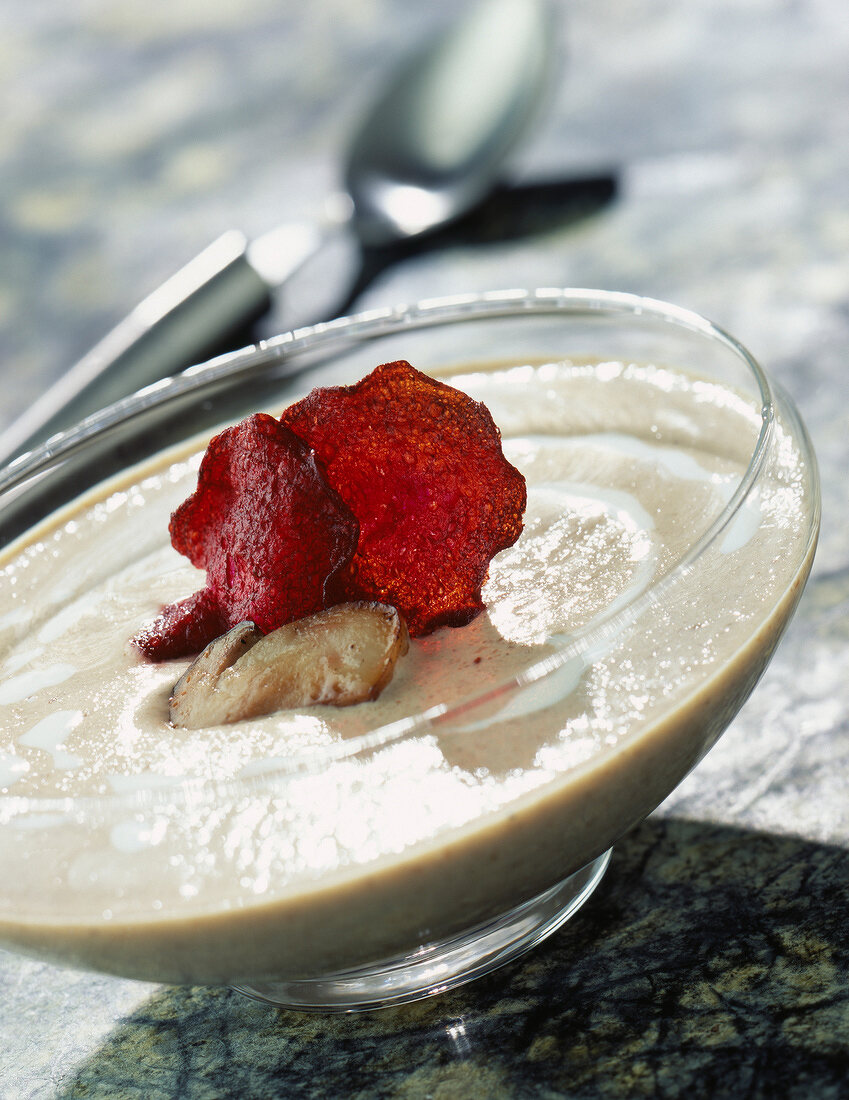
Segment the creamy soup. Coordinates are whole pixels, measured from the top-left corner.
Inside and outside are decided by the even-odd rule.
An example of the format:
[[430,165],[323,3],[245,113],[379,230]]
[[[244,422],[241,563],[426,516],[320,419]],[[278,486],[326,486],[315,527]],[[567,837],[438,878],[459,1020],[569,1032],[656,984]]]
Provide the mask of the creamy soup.
[[[144,663],[128,641],[162,606],[200,588],[202,576],[168,544],[167,516],[195,487],[199,450],[174,451],[97,489],[14,544],[0,559],[0,826],[31,878],[0,894],[0,943],[48,957],[137,977],[180,982],[258,981],[304,976],[385,957],[480,921],[547,888],[594,857],[661,801],[718,736],[759,675],[791,611],[811,563],[806,522],[812,489],[794,439],[779,418],[765,473],[743,505],[687,569],[674,569],[715,522],[741,482],[761,427],[761,408],[715,382],[653,365],[566,362],[462,371],[448,380],[488,405],[503,433],[505,454],[528,479],[525,533],[493,561],[484,593],[487,611],[469,625],[414,640],[380,699],[348,708],[315,707],[193,732],[168,724],[168,693],[189,662]],[[48,799],[35,814],[29,798]]]

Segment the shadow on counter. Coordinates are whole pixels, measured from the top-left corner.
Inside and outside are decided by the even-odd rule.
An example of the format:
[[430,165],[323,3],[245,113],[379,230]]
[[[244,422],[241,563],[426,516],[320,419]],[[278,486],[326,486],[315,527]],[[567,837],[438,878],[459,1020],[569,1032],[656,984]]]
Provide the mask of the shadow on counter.
[[180,988],[159,992],[133,1013],[56,1094],[62,1099],[142,1096],[146,1098],[347,1096],[488,1098],[564,1095],[571,1097],[714,1096],[781,1097],[801,1085],[806,1096],[840,1095],[849,1056],[849,851],[815,842],[686,820],[656,818],[642,824],[619,842],[606,878],[583,910],[545,944],[509,967],[451,994],[406,1007],[354,1016],[313,1016],[267,1008],[227,989]]

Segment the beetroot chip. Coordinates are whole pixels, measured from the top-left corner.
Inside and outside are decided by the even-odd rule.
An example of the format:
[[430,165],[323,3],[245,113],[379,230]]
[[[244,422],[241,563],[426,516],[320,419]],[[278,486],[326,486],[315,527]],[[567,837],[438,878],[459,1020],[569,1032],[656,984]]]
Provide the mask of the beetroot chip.
[[515,542],[521,532],[527,492],[523,477],[503,456],[499,431],[486,407],[458,390],[416,371],[404,360],[382,365],[354,386],[317,389],[284,412],[281,421],[314,449],[326,468],[327,478],[359,520],[360,532],[356,553],[333,584],[337,599],[365,599],[391,603],[401,611],[412,635],[423,635],[442,625],[463,626],[483,609],[481,590],[492,556]]
[[[168,607],[152,629],[134,641],[146,653],[172,656],[192,654],[217,635],[244,620],[251,620],[265,633],[289,621],[315,613],[327,605],[332,581],[353,555],[358,539],[358,521],[335,491],[327,484],[321,464],[309,447],[280,422],[266,414],[256,414],[213,438],[201,463],[196,491],[172,514],[170,526],[172,545],[208,574],[205,589],[190,600]],[[150,631],[158,628],[161,637],[151,642]]]
[[160,661],[181,657],[198,652],[227,629],[222,613],[212,592],[205,588],[177,603],[167,605],[156,619],[133,639],[133,643],[149,660]]

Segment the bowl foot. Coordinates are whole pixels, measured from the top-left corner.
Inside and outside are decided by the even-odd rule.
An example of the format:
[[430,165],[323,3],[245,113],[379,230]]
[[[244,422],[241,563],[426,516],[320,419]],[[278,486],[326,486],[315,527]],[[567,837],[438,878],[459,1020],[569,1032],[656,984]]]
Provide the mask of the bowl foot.
[[430,943],[409,954],[316,978],[232,986],[235,990],[255,999],[280,1007],[310,1012],[356,1012],[389,1007],[439,994],[482,976],[517,958],[560,928],[588,900],[603,876],[612,853],[608,850],[593,861],[541,894],[494,919],[447,939]]

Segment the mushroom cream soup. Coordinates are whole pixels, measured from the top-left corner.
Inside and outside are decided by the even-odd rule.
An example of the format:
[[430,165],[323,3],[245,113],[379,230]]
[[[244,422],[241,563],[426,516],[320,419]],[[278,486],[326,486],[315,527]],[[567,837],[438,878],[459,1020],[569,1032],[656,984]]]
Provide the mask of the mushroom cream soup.
[[[740,507],[693,561],[689,551],[716,523],[747,470],[762,425],[761,408],[728,387],[664,367],[609,361],[463,369],[447,380],[486,403],[501,428],[506,456],[527,477],[528,505],[520,541],[494,559],[484,591],[486,611],[469,625],[414,640],[379,699],[347,708],[313,707],[198,731],[170,727],[167,696],[189,661],[144,663],[128,641],[161,607],[198,589],[203,577],[168,544],[168,514],[195,488],[199,449],[170,452],[94,490],[20,539],[0,557],[0,815],[34,880],[0,892],[0,943],[49,958],[136,977],[179,982],[257,981],[311,974],[379,959],[470,926],[542,891],[597,856],[658,803],[708,749],[759,676],[795,604],[811,562],[804,517],[813,488],[788,426],[776,419],[765,471]],[[32,814],[32,799],[45,799],[43,813]]]

